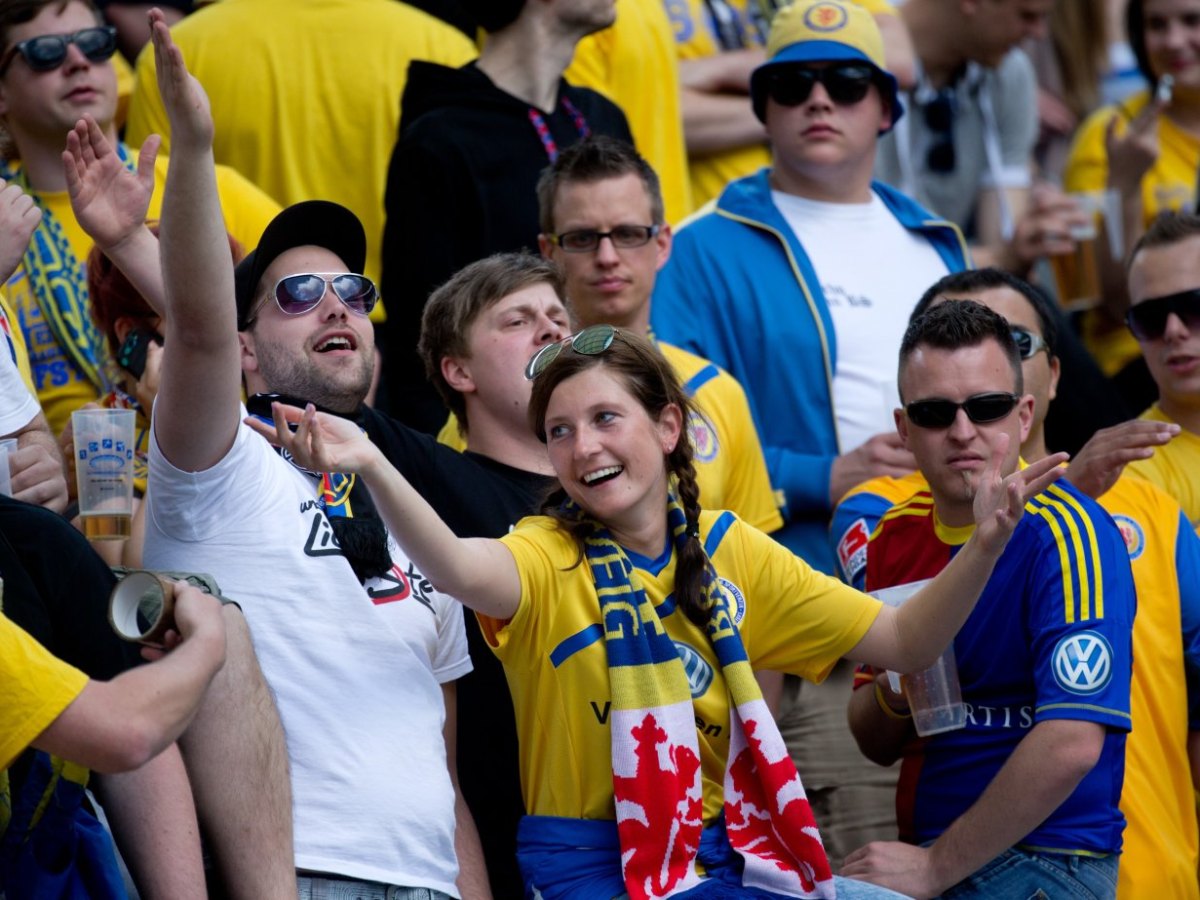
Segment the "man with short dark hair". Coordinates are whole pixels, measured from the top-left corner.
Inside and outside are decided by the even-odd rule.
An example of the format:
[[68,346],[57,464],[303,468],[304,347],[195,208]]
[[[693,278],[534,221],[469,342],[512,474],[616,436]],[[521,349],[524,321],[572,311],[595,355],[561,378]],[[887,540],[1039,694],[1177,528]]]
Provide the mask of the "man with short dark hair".
[[[1131,633],[1135,596],[1124,539],[1096,503],[1062,482],[1032,499],[977,606],[954,641],[958,672],[968,713],[965,727],[916,741],[904,701],[882,689],[855,691],[850,708],[851,729],[867,757],[886,764],[903,755],[902,791],[897,800],[903,843],[874,842],[847,856],[844,872],[917,896],[976,897],[1051,894],[1083,886],[1097,897],[1114,897],[1123,818],[1118,806],[1130,712]],[[873,534],[867,557],[867,587],[873,590],[919,581],[940,572],[969,534],[971,502],[980,473],[1000,454],[1003,472],[1013,472],[1034,422],[1035,397],[1026,392],[1020,351],[1007,320],[980,304],[967,301],[937,304],[914,318],[901,344],[899,377],[903,409],[896,411],[896,426],[928,484],[884,516]]]
[[1129,287],[1131,304],[1126,321],[1138,342],[1159,393],[1158,401],[1141,415],[1143,419],[1165,424],[1175,435],[1167,445],[1156,449],[1150,458],[1131,461],[1129,471],[1158,485],[1180,502],[1193,528],[1200,532],[1200,286],[1200,217],[1189,215],[1170,215],[1158,217],[1135,246],[1129,267]]

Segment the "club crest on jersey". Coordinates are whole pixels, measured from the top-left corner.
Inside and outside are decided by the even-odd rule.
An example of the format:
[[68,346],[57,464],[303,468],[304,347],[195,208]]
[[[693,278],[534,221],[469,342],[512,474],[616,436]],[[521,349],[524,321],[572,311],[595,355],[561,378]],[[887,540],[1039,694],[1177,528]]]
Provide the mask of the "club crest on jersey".
[[859,518],[852,523],[843,534],[838,544],[837,549],[839,561],[849,583],[853,583],[865,567],[867,559],[867,548],[870,535],[864,518]]
[[682,663],[687,677],[692,699],[697,699],[703,696],[713,681],[714,673],[712,666],[705,660],[701,654],[688,644],[674,640],[675,647]]
[[1124,515],[1113,515],[1113,520],[1117,525],[1124,541],[1131,561],[1138,559],[1142,554],[1145,548],[1145,537],[1144,530],[1136,520]]
[[727,598],[734,623],[740,625],[745,614],[746,608],[745,599],[743,594],[738,586],[724,577],[719,577],[718,581]]
[[1113,656],[1110,645],[1102,635],[1092,629],[1068,635],[1059,640],[1052,657],[1052,666],[1055,679],[1063,689],[1076,694],[1093,694],[1105,688],[1112,678]]
[[719,443],[715,430],[705,417],[693,411],[689,420],[689,430],[694,450],[695,461],[708,463],[715,459],[719,451]]

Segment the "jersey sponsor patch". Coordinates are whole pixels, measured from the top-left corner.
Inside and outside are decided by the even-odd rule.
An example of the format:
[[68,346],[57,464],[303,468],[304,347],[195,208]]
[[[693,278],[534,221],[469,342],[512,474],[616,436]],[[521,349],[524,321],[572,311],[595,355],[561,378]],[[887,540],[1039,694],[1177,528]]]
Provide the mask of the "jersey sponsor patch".
[[714,673],[711,665],[705,660],[701,654],[689,645],[679,641],[674,641],[677,652],[682,662],[687,676],[692,699],[697,699],[703,696],[713,681]]
[[1055,679],[1063,689],[1073,693],[1086,695],[1098,692],[1107,686],[1112,676],[1113,656],[1109,643],[1099,632],[1087,630],[1068,635],[1060,639],[1054,650],[1052,666]]
[[744,617],[746,609],[745,599],[743,594],[738,586],[724,577],[719,577],[718,580],[730,603],[733,620],[735,624],[740,625]]
[[689,430],[694,449],[695,461],[708,463],[715,459],[719,451],[719,442],[715,430],[705,417],[693,411],[689,420]]
[[1131,561],[1138,559],[1142,554],[1145,548],[1145,537],[1144,530],[1136,520],[1128,516],[1122,515],[1114,515],[1113,520],[1117,525],[1124,540]]
[[862,572],[867,562],[867,548],[870,535],[864,518],[859,518],[852,523],[843,534],[837,545],[838,560],[845,575],[847,583],[853,583]]

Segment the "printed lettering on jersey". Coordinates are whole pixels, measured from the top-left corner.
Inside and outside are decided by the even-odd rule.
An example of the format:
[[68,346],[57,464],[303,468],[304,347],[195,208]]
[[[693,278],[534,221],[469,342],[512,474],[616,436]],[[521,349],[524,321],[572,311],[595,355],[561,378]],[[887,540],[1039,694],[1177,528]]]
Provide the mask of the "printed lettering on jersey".
[[1052,665],[1055,679],[1063,689],[1076,694],[1093,694],[1103,689],[1112,678],[1113,656],[1110,645],[1100,633],[1090,630],[1069,634],[1058,641],[1052,657]]
[[678,641],[673,641],[684,668],[688,681],[692,699],[698,699],[703,696],[713,681],[714,675],[713,668],[701,654],[688,644]]
[[867,561],[867,549],[870,535],[867,527],[865,518],[859,518],[852,523],[843,534],[837,545],[838,558],[847,582],[852,584],[864,569]]
[[340,555],[341,550],[332,528],[328,520],[320,510],[314,510],[312,522],[303,552],[308,556],[313,557]]
[[382,605],[387,603],[400,601],[412,596],[412,587],[408,579],[399,566],[394,564],[389,572],[382,576],[369,579],[364,583],[368,596],[375,605]]
[[730,607],[734,624],[740,625],[745,615],[746,607],[744,595],[738,586],[724,577],[718,577],[718,581],[726,596]]
[[1117,525],[1124,540],[1131,561],[1138,559],[1142,554],[1145,548],[1145,534],[1143,529],[1136,520],[1128,516],[1118,514],[1113,516],[1113,520]]
[[710,462],[715,459],[719,451],[719,443],[715,430],[707,419],[699,413],[693,412],[689,420],[689,431],[694,449],[694,455],[697,462]]

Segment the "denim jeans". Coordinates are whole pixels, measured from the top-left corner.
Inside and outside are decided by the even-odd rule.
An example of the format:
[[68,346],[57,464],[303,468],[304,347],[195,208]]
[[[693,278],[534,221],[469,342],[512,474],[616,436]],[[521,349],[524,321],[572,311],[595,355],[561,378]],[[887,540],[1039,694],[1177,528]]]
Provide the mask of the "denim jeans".
[[340,878],[303,875],[297,874],[298,900],[451,900],[450,896],[442,892],[426,888],[416,888],[385,885],[381,883]]
[[1035,852],[1013,848],[998,857],[942,895],[945,900],[967,900],[971,898],[1004,898],[1008,900],[1058,900],[1062,898],[1077,898],[1081,900],[1114,900],[1116,891],[1119,856],[1093,857],[1057,853]]

